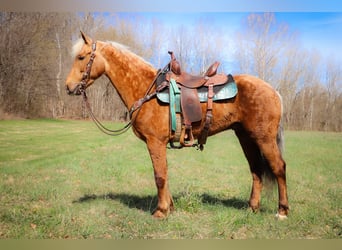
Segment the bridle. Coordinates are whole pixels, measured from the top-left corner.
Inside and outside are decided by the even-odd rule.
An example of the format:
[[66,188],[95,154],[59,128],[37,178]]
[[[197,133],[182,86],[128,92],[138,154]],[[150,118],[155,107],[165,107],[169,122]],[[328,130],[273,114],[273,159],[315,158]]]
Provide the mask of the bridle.
[[82,79],[76,88],[80,91],[81,94],[85,93],[86,88],[88,83],[90,79],[90,74],[92,66],[93,63],[96,55],[95,56],[96,46],[96,42],[93,42],[92,45],[92,50],[89,61],[86,66],[86,69],[82,77]]
[[96,46],[96,42],[92,42],[92,50],[89,61],[88,62],[86,66],[86,69],[79,84],[76,87],[76,91],[77,91],[83,96],[83,100],[87,109],[88,113],[94,122],[97,127],[104,133],[108,135],[115,136],[119,135],[127,131],[132,125],[132,120],[122,128],[117,130],[112,130],[107,128],[97,119],[92,111],[88,98],[86,94],[86,90],[90,77],[91,70],[96,54],[95,56]]
[[[137,115],[140,110],[141,106],[152,98],[156,95],[158,91],[160,91],[166,87],[168,87],[164,84],[160,84],[154,92],[150,93],[154,84],[162,72],[164,72],[169,66],[169,64],[166,65],[163,70],[158,70],[157,74],[151,83],[148,89],[143,98],[141,98],[133,104],[129,111],[130,120],[123,128],[116,130],[112,130],[107,128],[97,119],[92,111],[88,98],[86,94],[86,90],[88,83],[90,79],[90,74],[91,70],[95,57],[96,46],[96,42],[92,42],[92,50],[89,61],[86,66],[86,69],[79,84],[76,87],[76,91],[83,96],[83,100],[86,106],[88,112],[90,116],[94,122],[97,127],[104,133],[111,136],[116,136],[124,133],[132,126],[136,119]],[[138,111],[134,117],[133,116],[133,112]]]

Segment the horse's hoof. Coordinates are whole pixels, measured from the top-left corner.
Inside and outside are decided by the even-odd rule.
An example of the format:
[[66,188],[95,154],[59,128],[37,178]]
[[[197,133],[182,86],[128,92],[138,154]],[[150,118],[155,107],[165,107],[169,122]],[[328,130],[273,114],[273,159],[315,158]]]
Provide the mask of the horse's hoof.
[[258,213],[259,211],[259,207],[250,207],[251,211],[254,213]]
[[253,205],[249,204],[249,209],[254,213],[258,213],[259,212],[259,208],[260,208],[259,204],[255,205]]
[[167,213],[163,213],[162,211],[158,210],[157,210],[153,213],[153,217],[159,219],[163,219],[167,217]]
[[282,215],[278,213],[275,215],[276,219],[281,220],[279,221],[286,220],[288,218],[287,215]]

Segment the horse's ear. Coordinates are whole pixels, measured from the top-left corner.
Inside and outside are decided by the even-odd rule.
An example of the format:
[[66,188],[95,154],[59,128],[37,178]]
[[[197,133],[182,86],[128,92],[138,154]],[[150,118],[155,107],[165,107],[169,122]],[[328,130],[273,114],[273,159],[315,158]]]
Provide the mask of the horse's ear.
[[92,42],[92,40],[86,35],[81,31],[80,31],[83,41],[84,39],[85,44],[86,44],[90,45]]

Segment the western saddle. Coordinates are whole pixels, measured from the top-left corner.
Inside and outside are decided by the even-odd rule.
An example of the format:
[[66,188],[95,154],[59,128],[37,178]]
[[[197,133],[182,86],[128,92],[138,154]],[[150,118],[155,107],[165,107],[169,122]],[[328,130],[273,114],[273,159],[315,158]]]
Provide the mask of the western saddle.
[[[217,74],[217,69],[220,63],[216,61],[211,65],[203,76],[194,76],[182,70],[180,64],[176,59],[173,52],[169,51],[171,58],[169,69],[166,75],[166,79],[170,84],[172,80],[176,82],[179,89],[181,89],[180,94],[180,98],[182,118],[181,130],[179,134],[179,138],[175,138],[174,141],[179,141],[180,145],[187,147],[197,145],[201,151],[203,150],[203,146],[206,142],[212,119],[212,111],[214,92],[214,86],[222,85],[233,80],[231,75],[228,76],[224,74]],[[198,139],[198,144],[196,144],[192,132],[192,123],[198,122],[202,121],[202,110],[200,101],[198,96],[197,89],[207,87],[208,95],[205,123]],[[170,143],[173,148],[173,142],[170,142]]]

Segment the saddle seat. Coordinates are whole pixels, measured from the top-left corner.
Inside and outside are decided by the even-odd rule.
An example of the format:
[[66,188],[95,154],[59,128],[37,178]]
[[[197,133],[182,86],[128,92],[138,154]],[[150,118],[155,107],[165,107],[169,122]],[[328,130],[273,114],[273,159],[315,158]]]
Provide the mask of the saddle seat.
[[222,74],[217,74],[217,69],[220,63],[216,61],[209,67],[204,75],[205,76],[195,76],[184,71],[182,71],[179,63],[176,59],[172,51],[167,52],[169,53],[171,57],[170,68],[171,70],[168,79],[173,78],[178,83],[182,86],[188,88],[193,89],[198,88],[202,86],[208,86],[212,84],[217,85],[225,84],[228,79],[226,75]]

